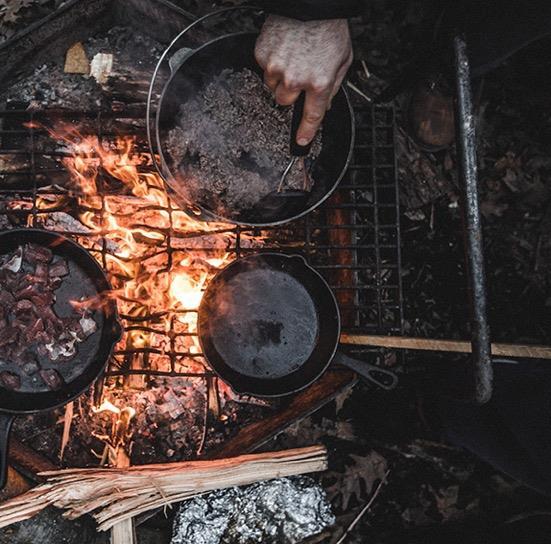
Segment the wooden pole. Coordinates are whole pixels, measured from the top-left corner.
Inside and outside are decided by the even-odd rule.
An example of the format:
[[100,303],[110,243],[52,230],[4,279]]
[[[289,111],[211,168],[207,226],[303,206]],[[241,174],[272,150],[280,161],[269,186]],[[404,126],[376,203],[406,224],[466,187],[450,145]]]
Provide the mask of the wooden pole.
[[[357,345],[369,347],[380,347],[392,349],[402,349],[428,351],[471,353],[471,343],[466,341],[446,340],[391,336],[361,335],[356,335],[342,334],[340,339],[341,343],[346,344]],[[528,358],[551,359],[551,347],[539,345],[510,344],[500,343],[492,343],[491,348],[491,355],[497,357]]]

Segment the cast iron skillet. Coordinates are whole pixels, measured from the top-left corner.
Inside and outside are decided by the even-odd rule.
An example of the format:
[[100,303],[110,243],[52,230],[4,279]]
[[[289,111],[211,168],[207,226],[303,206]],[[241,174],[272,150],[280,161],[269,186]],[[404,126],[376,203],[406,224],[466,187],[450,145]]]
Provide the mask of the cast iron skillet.
[[180,113],[180,106],[195,95],[226,68],[237,70],[248,68],[263,77],[263,73],[253,57],[257,33],[240,33],[219,37],[194,50],[183,51],[178,62],[173,63],[173,72],[162,93],[156,117],[156,149],[152,149],[152,156],[159,152],[161,164],[157,167],[177,203],[184,209],[195,208],[200,218],[251,226],[264,226],[281,224],[298,218],[308,213],[325,201],[334,191],[346,171],[352,154],[354,138],[354,122],[353,111],[343,87],[336,95],[322,125],[322,151],[310,170],[314,185],[313,190],[302,198],[286,199],[285,206],[273,208],[264,206],[240,212],[229,210],[222,216],[216,212],[216,195],[212,195],[212,201],[194,202],[187,193],[185,180],[167,151],[168,134],[175,126]]
[[259,396],[282,396],[296,392],[308,386],[323,373],[331,362],[347,366],[368,380],[385,389],[393,389],[397,384],[396,374],[365,362],[352,359],[338,350],[340,334],[340,316],[336,300],[326,281],[298,255],[291,256],[275,253],[260,253],[236,260],[220,271],[209,283],[199,309],[198,323],[199,339],[205,356],[214,371],[238,393]]
[[[23,244],[30,243],[47,247],[56,255],[63,257],[68,264],[70,272],[56,292],[55,312],[60,315],[70,311],[69,300],[99,296],[103,299],[102,308],[93,311],[92,316],[97,324],[97,330],[83,342],[78,344],[78,351],[73,359],[58,363],[50,362],[47,358],[37,361],[45,368],[56,368],[65,379],[65,384],[58,390],[48,390],[41,384],[27,384],[24,390],[18,391],[9,390],[0,386],[0,489],[5,486],[7,472],[8,442],[11,425],[15,416],[57,408],[69,402],[84,392],[103,372],[115,344],[121,337],[121,328],[118,322],[116,303],[106,296],[111,288],[102,269],[93,257],[80,245],[56,233],[35,229],[18,229],[0,233],[0,254],[10,253]],[[1,366],[11,364],[5,361]]]

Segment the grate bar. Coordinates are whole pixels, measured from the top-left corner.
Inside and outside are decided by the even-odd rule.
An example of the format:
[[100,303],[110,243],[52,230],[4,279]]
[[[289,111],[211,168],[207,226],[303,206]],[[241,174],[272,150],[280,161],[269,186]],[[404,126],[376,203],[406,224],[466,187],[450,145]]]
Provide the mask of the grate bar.
[[[247,236],[263,235],[265,250],[301,253],[326,279],[335,292],[351,292],[350,304],[342,305],[341,310],[352,311],[355,319],[349,330],[356,333],[403,334],[403,307],[401,277],[399,207],[396,160],[394,153],[394,112],[389,106],[357,108],[357,141],[354,161],[338,190],[347,194],[336,204],[328,203],[302,220],[285,226],[260,229],[231,227],[205,232],[204,236],[223,235],[232,237],[226,249],[236,258],[259,250],[244,243]],[[4,157],[0,177],[0,228],[24,224],[42,225],[56,213],[74,214],[75,197],[82,196],[71,183],[62,161],[71,154],[54,142],[42,126],[52,126],[61,121],[82,129],[83,135],[94,134],[106,145],[115,142],[115,135],[135,137],[135,149],[142,152],[147,150],[144,127],[137,126],[145,113],[133,111],[112,112],[46,111],[32,112],[19,109],[0,111],[0,157]],[[182,362],[189,361],[201,366],[203,355],[180,350],[176,343],[178,338],[194,337],[192,333],[176,330],[179,317],[197,314],[195,310],[181,310],[121,316],[125,331],[163,336],[167,339],[162,346],[118,346],[106,375],[114,378],[134,375],[207,378],[213,376],[207,369],[198,371],[182,368]],[[113,253],[107,242],[106,197],[122,194],[121,184],[105,177],[99,185],[98,208],[79,209],[100,214],[100,227],[91,233],[64,227],[56,230],[83,243],[105,268]],[[175,256],[186,251],[177,245],[186,239],[174,230],[174,210],[155,205],[145,205],[139,209],[168,213],[168,226],[134,225],[163,237],[144,260],[167,257],[159,271],[171,271]],[[334,225],[326,223],[327,210],[347,210],[350,223]],[[330,232],[336,229],[350,231],[350,243],[331,243]],[[64,202],[47,209],[39,208],[38,198],[65,196]],[[199,242],[192,247],[206,255],[219,253],[221,249]],[[151,356],[164,357],[168,362],[169,371],[151,367]],[[334,282],[335,271],[350,270],[347,283]],[[345,264],[337,264],[336,257],[339,252],[351,255]],[[169,330],[161,330],[155,325],[169,317]],[[52,174],[59,187],[42,187]],[[122,262],[135,263],[131,256],[126,258],[116,257]],[[140,357],[143,367],[136,368],[133,361]],[[201,232],[188,238],[201,239]],[[127,217],[129,214],[112,214],[116,217]],[[140,167],[140,172],[149,172],[148,168]]]

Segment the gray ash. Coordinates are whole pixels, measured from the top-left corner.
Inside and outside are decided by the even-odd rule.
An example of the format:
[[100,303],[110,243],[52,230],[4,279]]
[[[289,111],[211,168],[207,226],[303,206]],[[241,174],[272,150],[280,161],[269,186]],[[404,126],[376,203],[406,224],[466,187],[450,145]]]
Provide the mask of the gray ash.
[[[166,149],[180,173],[181,192],[191,202],[200,204],[224,216],[233,217],[241,211],[253,208],[264,197],[278,188],[281,175],[290,161],[289,145],[292,108],[279,106],[275,103],[270,90],[265,86],[258,75],[247,69],[237,72],[229,69],[224,71],[193,98],[182,105],[176,127],[170,131]],[[299,161],[287,178],[286,188],[300,190],[304,189],[304,175]],[[321,151],[321,133],[317,134],[309,156],[314,161]]]
[[31,109],[57,108],[93,111],[103,108],[110,110],[118,100],[124,103],[145,103],[149,81],[157,60],[163,51],[162,45],[147,36],[136,33],[132,27],[116,26],[81,43],[90,62],[97,53],[108,53],[113,55],[113,69],[106,84],[101,85],[90,75],[64,73],[65,55],[55,56],[51,62],[35,68],[33,72],[10,86],[0,97],[0,101],[28,104]]

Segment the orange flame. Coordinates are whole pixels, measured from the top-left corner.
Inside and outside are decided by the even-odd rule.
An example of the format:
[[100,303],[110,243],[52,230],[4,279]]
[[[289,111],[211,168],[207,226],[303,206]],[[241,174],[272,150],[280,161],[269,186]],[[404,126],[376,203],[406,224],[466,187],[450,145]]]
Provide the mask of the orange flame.
[[[158,338],[170,330],[177,323],[176,330],[180,332],[178,351],[199,354],[199,344],[193,334],[197,329],[197,310],[206,284],[215,272],[229,262],[231,256],[225,249],[231,242],[231,227],[225,224],[200,222],[177,208],[167,195],[161,177],[151,171],[151,157],[136,150],[136,141],[132,138],[121,138],[113,145],[102,144],[95,136],[82,136],[72,127],[66,128],[52,133],[57,140],[61,139],[70,148],[70,154],[64,161],[74,183],[80,211],[79,219],[90,231],[98,235],[98,243],[107,247],[106,263],[121,315],[131,317],[133,321],[150,321],[151,315],[159,325],[159,334],[137,330],[129,331],[121,341],[126,347],[143,348],[160,343],[161,348],[168,342]],[[207,252],[186,247],[186,240],[208,233],[221,238],[216,246],[224,249]],[[105,176],[120,184],[120,189],[101,198],[99,188],[105,181]],[[170,248],[172,262],[168,261],[167,238],[170,232],[182,242],[179,248]],[[196,363],[191,360],[186,363],[193,367]],[[92,301],[81,301],[82,306]]]
[[103,401],[99,407],[93,406],[92,407],[92,411],[95,413],[110,412],[117,415],[121,413],[121,412],[120,408],[119,408],[113,404],[108,400],[103,400]]

